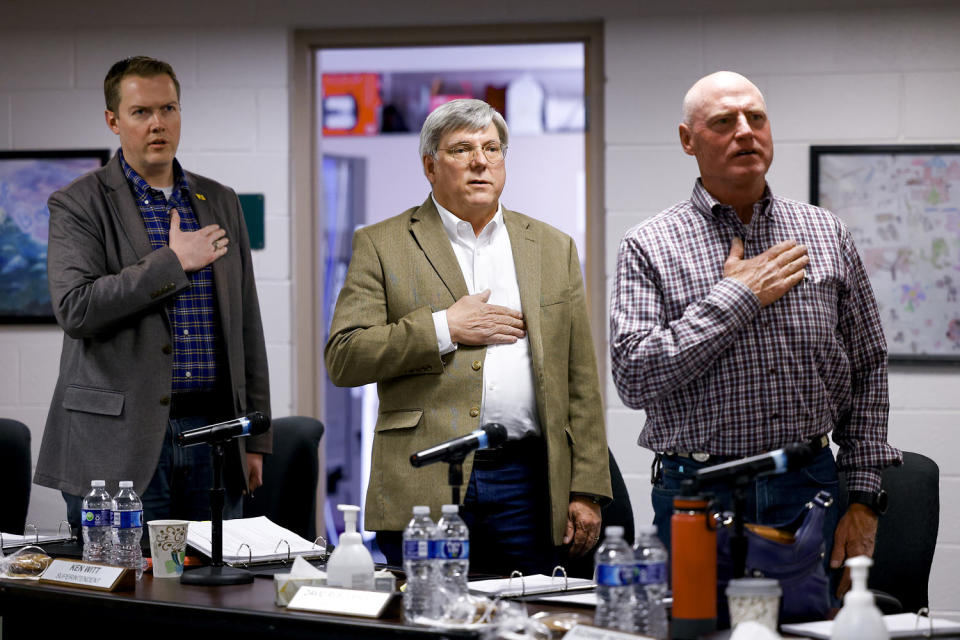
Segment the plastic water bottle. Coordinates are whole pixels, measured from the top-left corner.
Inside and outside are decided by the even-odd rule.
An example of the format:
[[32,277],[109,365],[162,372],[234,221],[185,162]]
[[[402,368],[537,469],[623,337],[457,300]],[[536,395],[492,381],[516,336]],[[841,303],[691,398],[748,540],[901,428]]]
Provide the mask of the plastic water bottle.
[[112,556],[113,545],[112,520],[112,500],[106,489],[104,480],[91,480],[91,489],[82,501],[81,524],[83,540],[83,553],[82,560],[90,562],[110,563]]
[[407,622],[414,622],[417,618],[436,619],[438,615],[437,583],[435,578],[437,574],[432,552],[436,535],[436,528],[430,516],[429,506],[413,506],[413,517],[403,533],[403,564],[406,577],[406,586],[403,595],[403,605],[404,617]]
[[142,577],[143,569],[143,559],[140,543],[142,535],[142,519],[143,509],[141,500],[134,490],[132,481],[120,481],[119,490],[113,500],[113,530],[114,564],[135,570],[137,581]]
[[596,626],[630,632],[636,631],[636,618],[635,614],[636,600],[635,594],[636,572],[636,563],[632,549],[624,539],[622,526],[608,526],[605,530],[604,540],[595,554],[597,593],[597,603],[594,622]]
[[657,527],[653,525],[642,525],[637,528],[637,539],[634,549],[637,572],[637,582],[635,586],[635,593],[637,601],[636,614],[637,631],[643,635],[661,640],[666,640],[668,632],[667,616],[664,601],[668,590],[667,581],[668,553],[657,535]]
[[438,581],[440,588],[440,608],[446,608],[463,596],[468,596],[469,544],[469,532],[465,523],[459,515],[459,505],[442,505],[442,518],[437,522],[435,552],[438,572]]

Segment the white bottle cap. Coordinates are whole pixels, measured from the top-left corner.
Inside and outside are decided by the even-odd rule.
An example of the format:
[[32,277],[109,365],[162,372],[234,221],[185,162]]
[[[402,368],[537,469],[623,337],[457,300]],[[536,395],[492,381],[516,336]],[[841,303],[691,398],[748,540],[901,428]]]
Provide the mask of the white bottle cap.
[[119,482],[119,487],[122,488],[132,488],[133,486],[133,482],[128,480],[124,480]]
[[618,539],[623,537],[624,532],[624,528],[621,526],[609,526],[605,528],[605,538],[609,538]]
[[430,515],[430,507],[423,505],[413,506],[413,515]]
[[103,480],[92,480],[91,483],[91,487],[104,487],[105,485],[105,481]]
[[636,533],[639,534],[653,535],[657,535],[658,529],[656,525],[650,524],[642,524],[636,526]]
[[459,506],[452,504],[444,504],[441,509],[443,514],[452,513],[459,513]]

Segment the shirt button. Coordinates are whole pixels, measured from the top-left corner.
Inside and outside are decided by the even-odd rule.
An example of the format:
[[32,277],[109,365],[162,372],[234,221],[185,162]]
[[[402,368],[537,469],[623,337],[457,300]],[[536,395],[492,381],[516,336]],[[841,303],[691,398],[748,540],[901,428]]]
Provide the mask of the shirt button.
[[779,419],[780,415],[778,412],[775,412],[771,414],[771,419],[775,420]]
[[189,378],[192,377],[192,373],[190,371],[186,371],[188,372],[185,372],[185,377]]
[[163,354],[167,354],[168,355],[172,353],[172,349],[171,345],[167,344],[169,345],[164,345],[161,350]]
[[170,404],[171,400],[169,396],[165,396],[160,399],[160,404],[164,406],[168,406]]
[[185,329],[183,331],[183,335],[185,335],[185,336],[189,335],[189,330]]
[[475,406],[471,408],[469,413],[471,417],[478,417],[480,412],[479,408]]
[[474,360],[472,364],[472,368],[475,372],[476,371],[480,370],[482,365],[481,361],[477,360]]
[[777,369],[775,367],[771,367],[768,369],[768,373],[772,374],[776,374],[777,373]]

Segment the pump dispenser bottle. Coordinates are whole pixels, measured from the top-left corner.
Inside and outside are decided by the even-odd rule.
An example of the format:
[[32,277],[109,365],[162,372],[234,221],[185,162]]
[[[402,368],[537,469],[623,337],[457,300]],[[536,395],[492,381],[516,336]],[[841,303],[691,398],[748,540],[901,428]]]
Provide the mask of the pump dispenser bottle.
[[362,590],[374,590],[374,565],[371,554],[363,544],[362,537],[357,531],[358,506],[341,504],[336,507],[344,514],[345,532],[339,536],[339,544],[329,558],[326,568],[328,586]]
[[846,561],[846,566],[850,568],[852,587],[844,597],[844,604],[834,620],[831,640],[889,640],[889,634],[880,611],[876,606],[873,595],[867,588],[867,574],[873,560],[866,556],[857,556]]

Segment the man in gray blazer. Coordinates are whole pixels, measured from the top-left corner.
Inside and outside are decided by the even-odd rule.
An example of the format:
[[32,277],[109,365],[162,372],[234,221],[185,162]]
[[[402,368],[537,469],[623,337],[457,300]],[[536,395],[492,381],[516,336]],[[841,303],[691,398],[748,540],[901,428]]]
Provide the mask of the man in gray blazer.
[[593,549],[601,533],[600,503],[610,500],[611,492],[602,402],[576,246],[570,237],[542,222],[502,207],[499,200],[506,178],[507,125],[501,115],[481,100],[455,100],[436,109],[426,120],[420,136],[420,159],[433,191],[420,206],[355,232],[350,266],[336,306],[325,354],[327,370],[334,384],[351,387],[376,382],[380,399],[365,510],[365,527],[378,531],[377,541],[391,565],[400,563],[400,534],[415,505],[430,505],[438,518],[441,504],[452,499],[444,464],[413,469],[410,454],[494,422],[505,424],[509,440],[499,449],[477,451],[464,461],[463,514],[470,528],[470,561],[475,570],[493,573],[549,573],[565,554],[580,556]]
[[[72,526],[79,526],[81,501],[92,479],[105,479],[112,493],[120,480],[132,480],[144,503],[144,521],[162,518],[210,519],[208,492],[212,479],[208,446],[176,448],[175,437],[182,431],[256,411],[270,413],[265,345],[246,228],[237,195],[225,186],[183,170],[175,158],[180,134],[180,86],[170,64],[146,57],[124,59],[111,67],[104,81],[107,126],[120,138],[120,149],[105,167],[84,176],[50,197],[48,276],[55,316],[65,332],[58,379],[45,428],[34,482],[63,492]],[[231,442],[224,477],[227,492],[225,518],[241,516],[242,494],[262,483],[262,454],[272,451],[272,432]]]

